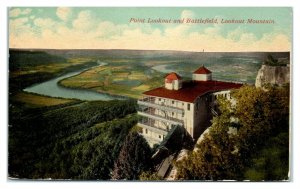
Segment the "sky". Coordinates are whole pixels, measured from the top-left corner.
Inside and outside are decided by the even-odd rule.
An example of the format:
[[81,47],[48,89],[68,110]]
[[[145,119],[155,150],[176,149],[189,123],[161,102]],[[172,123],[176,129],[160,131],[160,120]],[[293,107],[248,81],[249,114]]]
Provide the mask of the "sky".
[[[19,48],[68,49],[126,49],[159,50],[199,51],[214,52],[225,52],[272,51],[290,51],[292,44],[292,9],[276,7],[270,8],[219,8],[175,7],[171,8],[139,7],[111,8],[105,7],[100,8],[94,7],[12,7],[8,9],[9,19],[9,48]],[[186,19],[216,19],[218,23],[209,23],[205,24],[193,23],[186,23]],[[259,24],[247,23],[247,19],[262,20],[271,20],[275,23],[267,24]],[[162,19],[171,20],[171,23],[147,23],[147,19]],[[224,20],[245,20],[243,24],[237,23],[221,23],[222,18]],[[137,22],[131,22],[132,19],[139,20],[145,19],[145,23]],[[183,23],[173,23],[173,20],[183,20]]]

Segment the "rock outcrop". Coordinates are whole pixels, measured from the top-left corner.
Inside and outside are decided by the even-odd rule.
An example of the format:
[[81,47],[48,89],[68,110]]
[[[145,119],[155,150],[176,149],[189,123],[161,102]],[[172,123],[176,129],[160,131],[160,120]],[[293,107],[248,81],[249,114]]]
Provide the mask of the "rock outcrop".
[[290,67],[288,63],[286,66],[280,66],[262,65],[262,66],[258,72],[255,85],[257,87],[262,87],[265,85],[269,84],[274,85],[281,86],[285,84],[290,83]]

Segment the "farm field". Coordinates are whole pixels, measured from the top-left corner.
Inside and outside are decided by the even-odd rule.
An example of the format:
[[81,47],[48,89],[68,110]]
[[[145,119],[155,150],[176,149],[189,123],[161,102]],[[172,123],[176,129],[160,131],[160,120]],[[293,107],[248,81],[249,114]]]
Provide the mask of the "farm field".
[[74,102],[75,100],[59,98],[55,98],[44,96],[34,94],[23,92],[19,92],[10,99],[12,101],[17,101],[19,102],[28,104],[30,106],[34,107],[53,106],[67,103]]
[[104,58],[100,60],[109,64],[100,68],[93,68],[73,77],[67,78],[61,81],[60,84],[66,87],[87,89],[112,94],[125,96],[135,98],[140,98],[143,92],[159,86],[163,85],[165,74],[172,72],[177,72],[185,79],[191,79],[192,73],[201,66],[204,65],[213,72],[213,78],[216,80],[221,80],[235,82],[241,82],[250,84],[254,84],[257,72],[263,62],[263,58],[267,53],[263,55],[259,55],[243,53],[232,54],[215,54],[205,53],[194,57],[185,55],[179,56],[163,56],[159,58],[155,55],[150,57],[126,58],[113,57],[108,58]]
[[106,93],[125,96],[135,98],[140,98],[143,92],[152,88],[157,87],[163,84],[163,79],[164,74],[156,71],[152,70],[145,66],[133,66],[129,63],[125,63],[122,65],[116,65],[110,64],[106,66],[93,68],[82,73],[78,75],[63,80],[59,83],[65,87],[76,88],[81,88],[93,90]]

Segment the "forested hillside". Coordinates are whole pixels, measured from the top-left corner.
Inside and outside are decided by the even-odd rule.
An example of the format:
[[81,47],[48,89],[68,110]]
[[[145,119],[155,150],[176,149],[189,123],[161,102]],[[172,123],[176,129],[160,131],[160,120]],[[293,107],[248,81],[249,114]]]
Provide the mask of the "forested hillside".
[[16,70],[26,66],[27,67],[39,66],[40,65],[52,63],[65,63],[66,61],[66,59],[58,56],[48,54],[48,53],[41,51],[26,51],[10,50],[9,55],[10,66],[9,69],[12,70]]
[[[188,157],[176,164],[178,171],[177,179],[200,180],[240,180],[263,181],[285,180],[289,179],[289,86],[280,88],[274,87],[267,90],[250,86],[245,86],[235,92],[233,95],[236,100],[236,105],[232,106],[229,102],[224,99],[219,100],[221,115],[213,119],[213,123],[209,133],[204,138],[202,142],[197,146],[197,150],[190,153]],[[237,132],[229,133],[229,128],[236,128]]]
[[91,179],[110,179],[109,173],[113,167],[114,161],[117,157],[123,142],[130,129],[137,123],[137,118],[135,114],[135,101],[122,101],[106,101],[80,102],[55,106],[48,108],[28,108],[21,104],[13,104],[10,109],[9,136],[9,177],[28,178]]

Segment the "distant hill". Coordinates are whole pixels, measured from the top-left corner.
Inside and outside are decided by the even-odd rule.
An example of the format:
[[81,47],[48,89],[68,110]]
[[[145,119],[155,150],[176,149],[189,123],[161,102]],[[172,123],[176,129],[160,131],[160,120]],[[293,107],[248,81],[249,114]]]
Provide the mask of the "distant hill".
[[66,59],[57,55],[48,53],[47,51],[41,50],[27,50],[10,49],[9,52],[9,68],[11,71],[19,69],[22,67],[30,66],[30,67],[39,65],[43,64],[58,63],[62,63],[66,62]]
[[135,58],[152,59],[156,59],[169,58],[171,57],[175,59],[177,58],[194,59],[206,57],[217,57],[228,56],[226,57],[235,56],[250,57],[254,56],[255,57],[259,57],[265,59],[267,55],[271,54],[275,58],[284,58],[289,57],[290,52],[201,52],[179,51],[157,50],[133,50],[111,49],[11,49],[9,50],[28,51],[41,51],[46,52],[52,55],[61,56],[66,58],[75,57],[84,57],[88,56],[93,57],[101,57],[105,58],[105,57],[109,58],[113,57],[124,58]]

